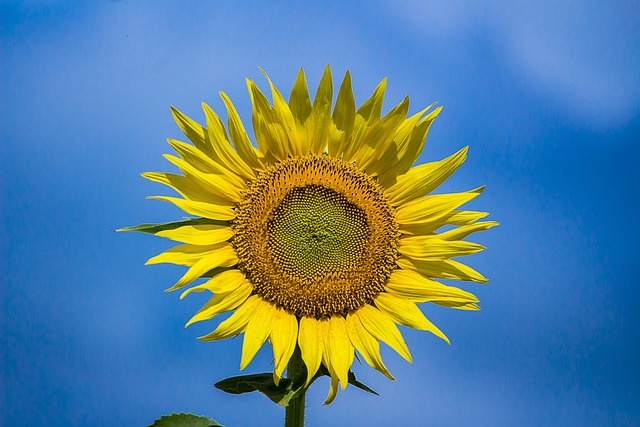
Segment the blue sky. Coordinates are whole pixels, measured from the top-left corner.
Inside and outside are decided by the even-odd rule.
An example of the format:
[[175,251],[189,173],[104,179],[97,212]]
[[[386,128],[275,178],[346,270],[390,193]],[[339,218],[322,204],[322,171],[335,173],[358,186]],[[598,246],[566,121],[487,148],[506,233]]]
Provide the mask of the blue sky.
[[[325,65],[331,64],[335,82],[351,69],[357,102],[363,102],[382,78],[388,76],[387,109],[409,94],[413,113],[436,100],[445,108],[432,127],[420,162],[442,158],[469,144],[468,162],[443,186],[443,192],[466,190],[486,183],[487,189],[470,207],[488,212],[503,225],[475,238],[489,249],[465,260],[492,280],[488,285],[465,284],[481,298],[481,312],[460,312],[424,306],[425,313],[451,338],[451,347],[426,333],[403,330],[414,358],[412,366],[385,347],[382,354],[398,381],[391,382],[368,367],[354,366],[357,376],[381,394],[379,398],[348,387],[328,408],[321,405],[329,384],[324,380],[313,386],[308,397],[308,425],[553,426],[640,425],[640,346],[637,272],[639,225],[633,214],[638,205],[640,134],[640,5],[636,2],[457,2],[449,4],[401,1],[298,3],[289,2],[125,1],[110,2],[0,2],[0,218],[0,272],[0,425],[145,425],[161,414],[181,410],[210,416],[229,426],[280,425],[284,411],[260,395],[229,396],[211,387],[215,381],[238,373],[241,339],[205,344],[194,339],[213,328],[214,322],[182,327],[207,297],[195,294],[184,300],[162,291],[182,274],[180,266],[143,266],[145,260],[171,245],[152,236],[115,234],[112,230],[125,225],[176,220],[181,214],[174,207],[144,197],[166,191],[138,176],[141,171],[168,171],[166,138],[183,138],[168,111],[169,104],[200,120],[202,100],[223,113],[219,89],[229,94],[246,123],[251,119],[245,76],[267,86],[257,67],[263,67],[283,93],[288,93],[299,67],[304,67],[313,92]],[[272,369],[267,345],[246,371],[260,372]]]

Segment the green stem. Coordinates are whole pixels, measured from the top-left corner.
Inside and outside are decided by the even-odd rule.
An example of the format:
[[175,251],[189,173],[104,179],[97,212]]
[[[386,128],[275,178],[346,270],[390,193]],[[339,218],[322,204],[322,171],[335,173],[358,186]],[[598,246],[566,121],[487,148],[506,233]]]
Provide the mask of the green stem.
[[[285,417],[285,427],[304,427],[304,421],[305,399],[306,389],[303,389],[297,397],[291,400],[286,408]],[[299,347],[297,346],[287,366],[287,378],[293,379],[300,375],[304,369],[304,365]]]

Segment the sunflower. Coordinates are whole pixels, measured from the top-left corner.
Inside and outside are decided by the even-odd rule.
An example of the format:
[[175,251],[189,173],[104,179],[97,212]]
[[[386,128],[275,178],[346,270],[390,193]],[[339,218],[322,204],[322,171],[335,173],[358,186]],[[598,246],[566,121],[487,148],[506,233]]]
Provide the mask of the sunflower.
[[488,213],[457,209],[480,194],[483,187],[459,193],[430,194],[465,161],[467,147],[445,159],[412,167],[423,149],[427,132],[441,109],[433,104],[408,118],[408,97],[381,117],[386,78],[377,86],[372,96],[356,109],[349,72],[344,76],[332,111],[333,88],[330,67],[326,68],[312,102],[303,70],[298,73],[288,103],[267,76],[273,102],[269,101],[252,80],[247,82],[252,104],[252,122],[257,148],[252,144],[236,109],[226,94],[220,93],[228,114],[228,128],[208,105],[203,104],[206,126],[200,125],[172,107],[174,119],[192,144],[171,139],[167,141],[180,157],[165,155],[181,174],[148,172],[143,177],[169,186],[182,197],[152,196],[172,203],[194,218],[168,225],[147,227],[146,231],[182,243],[148,260],[147,264],[170,263],[190,267],[168,291],[180,289],[203,277],[207,280],[184,291],[181,298],[192,292],[208,291],[214,295],[186,324],[207,320],[227,312],[233,312],[210,333],[199,338],[204,341],[225,339],[244,333],[240,369],[244,369],[267,339],[274,355],[274,379],[277,383],[298,346],[307,372],[307,386],[323,364],[332,379],[326,404],[334,400],[339,386],[345,389],[356,350],[369,365],[393,380],[381,357],[379,342],[385,343],[411,363],[411,355],[396,324],[430,332],[448,342],[448,338],[426,318],[416,304],[426,302],[463,310],[478,310],[478,300],[473,294],[433,279],[450,279],[485,283],[487,279],[471,268],[451,259],[481,251],[485,247],[463,240],[467,235],[498,225],[492,221],[478,221]]

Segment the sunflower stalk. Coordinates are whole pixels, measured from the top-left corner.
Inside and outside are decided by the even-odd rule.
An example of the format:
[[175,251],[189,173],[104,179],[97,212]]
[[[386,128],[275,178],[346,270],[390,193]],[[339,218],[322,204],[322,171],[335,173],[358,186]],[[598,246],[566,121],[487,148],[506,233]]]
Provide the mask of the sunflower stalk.
[[[306,388],[303,387],[299,393],[290,401],[285,411],[285,427],[304,427],[305,398]],[[305,369],[299,346],[296,346],[295,350],[287,366],[287,377],[293,381],[295,378],[304,374]]]

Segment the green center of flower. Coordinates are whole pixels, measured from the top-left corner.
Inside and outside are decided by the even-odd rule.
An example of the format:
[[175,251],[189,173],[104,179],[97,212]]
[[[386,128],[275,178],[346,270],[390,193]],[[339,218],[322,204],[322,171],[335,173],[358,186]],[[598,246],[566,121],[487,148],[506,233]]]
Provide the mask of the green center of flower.
[[357,266],[366,248],[369,233],[366,215],[362,210],[347,201],[345,197],[332,190],[316,185],[295,188],[288,193],[273,213],[272,218],[267,225],[267,238],[275,259],[279,262],[280,266],[284,272],[306,279],[313,279],[327,274],[340,272]]
[[308,155],[291,158],[271,166],[260,174],[249,186],[238,205],[237,215],[232,224],[234,232],[233,242],[239,261],[239,267],[253,284],[255,294],[299,316],[311,316],[318,319],[336,314],[345,314],[371,302],[374,296],[383,290],[397,259],[399,233],[393,210],[380,187],[372,178],[352,164],[327,156]]

